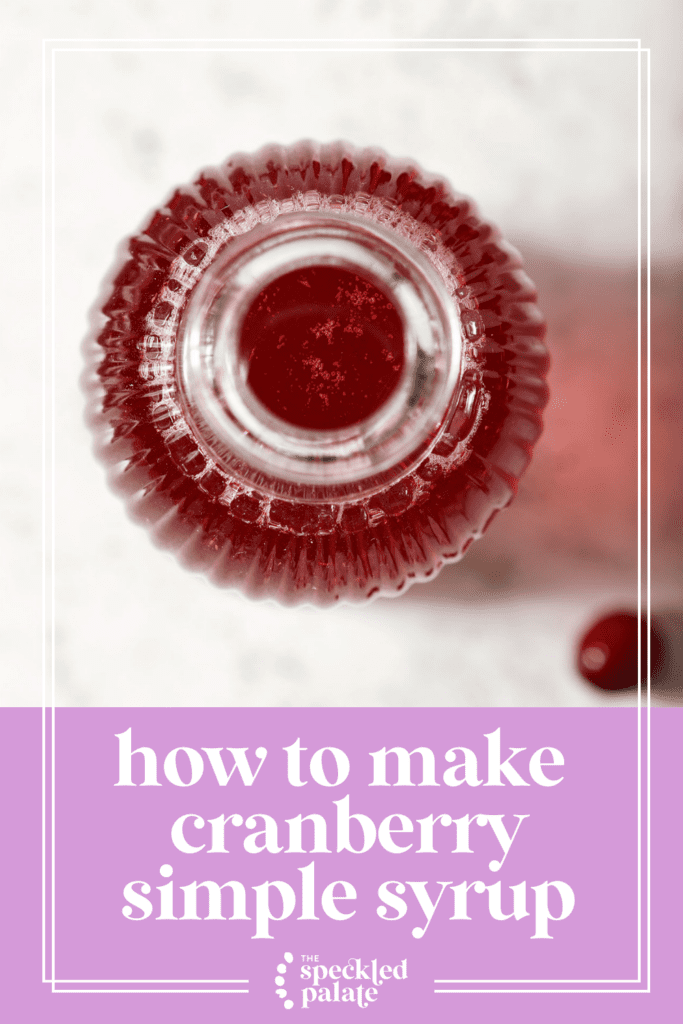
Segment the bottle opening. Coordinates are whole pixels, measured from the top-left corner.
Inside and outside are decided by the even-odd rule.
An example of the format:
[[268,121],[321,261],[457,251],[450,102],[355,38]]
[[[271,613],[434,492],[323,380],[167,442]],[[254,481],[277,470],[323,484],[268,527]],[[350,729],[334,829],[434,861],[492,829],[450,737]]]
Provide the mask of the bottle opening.
[[334,430],[362,422],[380,409],[397,387],[404,364],[404,335],[401,316],[389,297],[367,277],[335,265],[312,265],[279,276],[260,291],[248,309],[240,329],[240,356],[248,363],[247,384],[259,401],[278,417],[295,426],[312,430]]
[[178,379],[187,417],[218,464],[263,488],[266,478],[276,494],[305,491],[316,500],[347,493],[350,486],[356,495],[374,489],[395,464],[412,465],[440,427],[449,406],[460,374],[462,351],[457,306],[427,257],[386,226],[356,214],[304,210],[280,215],[242,235],[231,236],[197,284],[183,315],[180,331]]

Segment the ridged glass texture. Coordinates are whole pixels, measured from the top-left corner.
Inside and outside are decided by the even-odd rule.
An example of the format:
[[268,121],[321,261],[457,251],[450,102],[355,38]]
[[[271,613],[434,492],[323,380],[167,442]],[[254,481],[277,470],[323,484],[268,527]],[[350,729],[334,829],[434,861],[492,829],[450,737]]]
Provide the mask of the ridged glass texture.
[[[513,497],[541,430],[541,412],[547,400],[545,325],[536,305],[535,287],[522,270],[520,257],[479,214],[471,201],[409,161],[393,159],[378,149],[357,150],[345,143],[323,145],[305,142],[289,147],[269,146],[252,155],[237,154],[220,167],[204,170],[194,183],[177,189],[127,244],[106,285],[88,345],[88,408],[100,457],[106,463],[113,488],[123,496],[133,518],[147,527],[157,545],[173,550],[184,567],[205,573],[217,586],[238,588],[254,598],[272,597],[283,603],[355,601],[402,592],[410,583],[432,578],[445,563],[457,560]],[[283,216],[318,209],[343,218],[348,211],[415,245],[446,284],[461,326],[462,352],[459,373],[445,413],[411,459],[403,459],[365,487],[308,488],[252,472],[240,472],[240,459],[220,458],[187,415],[180,384],[177,340],[189,299],[211,263],[239,238]]]

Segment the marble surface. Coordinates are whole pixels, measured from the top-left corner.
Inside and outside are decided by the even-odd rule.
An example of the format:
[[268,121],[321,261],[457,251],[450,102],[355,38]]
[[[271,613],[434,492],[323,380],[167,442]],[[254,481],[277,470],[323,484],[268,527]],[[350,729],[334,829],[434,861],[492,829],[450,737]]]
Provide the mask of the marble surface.
[[[268,53],[241,42],[238,52],[83,52],[58,53],[55,72],[54,241],[55,697],[64,705],[598,705],[609,701],[577,678],[573,648],[579,631],[606,608],[635,605],[637,573],[636,63],[633,53],[423,53],[418,42],[402,52]],[[175,185],[235,151],[305,136],[348,139],[412,156],[469,194],[524,252],[549,322],[553,364],[546,430],[516,502],[461,562],[398,599],[323,611],[254,603],[186,573],[129,521],[92,454],[79,383],[86,318],[118,244]],[[681,17],[676,3],[568,4],[443,3],[339,3],[259,4],[259,14],[225,3],[169,3],[7,3],[3,124],[13,145],[2,171],[3,221],[8,232],[2,281],[5,316],[0,509],[7,585],[0,631],[4,663],[0,703],[40,704],[43,645],[41,574],[41,93],[40,36],[109,39],[258,37],[324,39],[334,52],[343,39],[493,37],[643,36],[652,46],[656,91],[653,211],[653,603],[663,610],[683,607],[680,507],[681,454],[680,265],[681,99],[672,46]]]

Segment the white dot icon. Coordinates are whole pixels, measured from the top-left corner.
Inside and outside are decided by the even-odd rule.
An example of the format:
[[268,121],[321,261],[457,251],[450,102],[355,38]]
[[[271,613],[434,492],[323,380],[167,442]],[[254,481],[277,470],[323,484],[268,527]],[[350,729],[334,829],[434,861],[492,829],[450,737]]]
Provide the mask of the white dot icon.
[[293,954],[290,952],[285,952],[283,955],[284,962],[277,965],[277,974],[274,980],[276,987],[276,994],[279,998],[284,1000],[284,1008],[288,1010],[292,1009],[294,1004],[291,999],[285,999],[287,992],[283,987],[285,980],[284,976],[287,971],[287,965],[293,963]]

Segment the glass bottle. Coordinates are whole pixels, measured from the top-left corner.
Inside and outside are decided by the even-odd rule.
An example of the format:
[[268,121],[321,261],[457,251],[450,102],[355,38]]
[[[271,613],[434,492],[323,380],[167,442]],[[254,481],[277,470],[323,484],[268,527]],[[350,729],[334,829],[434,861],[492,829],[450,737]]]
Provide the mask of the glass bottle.
[[89,405],[100,455],[134,518],[148,527],[156,543],[172,550],[186,568],[205,573],[214,583],[285,603],[355,601],[403,591],[411,582],[432,578],[444,563],[457,560],[513,497],[541,430],[541,412],[547,400],[545,326],[519,256],[478,214],[472,202],[411,162],[389,158],[382,150],[306,142],[236,155],[177,190],[128,243],[126,254],[112,270],[89,347]]

